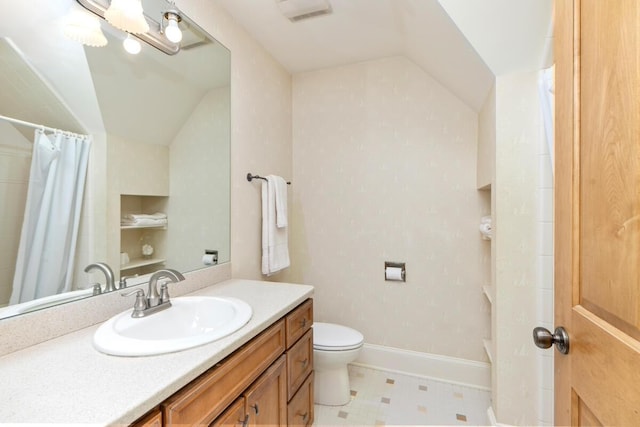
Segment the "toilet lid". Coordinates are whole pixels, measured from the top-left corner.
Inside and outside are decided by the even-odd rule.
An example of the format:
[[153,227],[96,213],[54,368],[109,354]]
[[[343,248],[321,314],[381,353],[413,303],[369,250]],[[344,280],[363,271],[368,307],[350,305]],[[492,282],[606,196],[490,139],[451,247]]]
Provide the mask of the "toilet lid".
[[358,348],[363,345],[364,338],[362,334],[356,330],[342,325],[327,323],[315,322],[313,325],[313,332],[314,348],[320,350],[332,351],[349,350]]

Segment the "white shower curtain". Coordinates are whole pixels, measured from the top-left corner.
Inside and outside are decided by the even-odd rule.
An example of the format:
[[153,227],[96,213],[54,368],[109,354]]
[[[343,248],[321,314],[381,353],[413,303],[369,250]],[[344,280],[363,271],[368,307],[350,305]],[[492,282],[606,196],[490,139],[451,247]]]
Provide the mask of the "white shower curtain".
[[10,304],[20,303],[70,290],[74,270],[73,266],[91,141],[90,137],[63,134],[58,132],[47,136],[42,130],[37,130],[35,134],[28,191],[14,278]]

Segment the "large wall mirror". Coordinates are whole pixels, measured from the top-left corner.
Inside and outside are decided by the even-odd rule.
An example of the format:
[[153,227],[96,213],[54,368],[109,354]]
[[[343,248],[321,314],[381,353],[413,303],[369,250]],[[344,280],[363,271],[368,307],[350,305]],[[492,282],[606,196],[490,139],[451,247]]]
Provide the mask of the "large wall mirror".
[[[15,289],[23,284],[15,280],[21,237],[30,182],[30,172],[39,131],[27,125],[0,118],[0,318],[94,295],[96,282],[104,288],[105,276],[98,271],[85,273],[85,266],[102,261],[112,267],[117,285],[119,278],[127,276],[130,284],[144,281],[148,274],[162,268],[172,268],[185,272],[207,267],[211,262],[202,258],[206,251],[217,251],[218,263],[229,262],[230,256],[230,52],[183,14],[180,24],[183,34],[178,53],[168,54],[142,41],[142,50],[135,55],[126,52],[122,46],[127,33],[116,29],[103,20],[98,20],[109,43],[103,47],[88,47],[64,37],[62,30],[70,9],[79,7],[75,0],[34,0],[26,2],[0,0],[5,14],[0,49],[0,115],[64,131],[90,135],[92,139],[76,235],[74,255],[59,266],[59,276],[64,276],[68,285],[59,284],[55,274],[41,274],[31,286],[55,288],[17,298]],[[170,5],[166,0],[142,0],[145,14],[156,22]],[[47,242],[61,224],[57,219],[40,231],[44,236],[39,259],[48,258]],[[145,222],[144,214],[167,219],[165,223]],[[51,138],[56,132],[45,131]]]

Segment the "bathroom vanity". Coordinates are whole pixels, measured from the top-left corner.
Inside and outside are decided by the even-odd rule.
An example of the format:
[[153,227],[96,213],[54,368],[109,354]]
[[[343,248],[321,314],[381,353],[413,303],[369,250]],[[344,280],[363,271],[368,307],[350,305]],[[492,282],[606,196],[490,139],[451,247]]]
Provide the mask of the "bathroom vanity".
[[249,342],[176,393],[135,423],[136,426],[180,425],[212,425],[216,426],[233,425],[249,426],[254,425],[310,425],[313,421],[313,354],[312,333],[313,307],[312,300],[308,299]]
[[111,425],[118,424],[151,425],[199,424],[230,425],[310,425],[313,420],[313,358],[312,331],[313,307],[311,286],[246,280],[228,280],[193,292],[188,295],[225,296],[242,299],[252,306],[253,314],[251,320],[235,333],[208,344],[178,352],[146,357],[121,357],[102,354],[93,348],[92,338],[99,324],[0,357],[0,375],[3,379],[3,386],[0,390],[0,423],[41,423]]

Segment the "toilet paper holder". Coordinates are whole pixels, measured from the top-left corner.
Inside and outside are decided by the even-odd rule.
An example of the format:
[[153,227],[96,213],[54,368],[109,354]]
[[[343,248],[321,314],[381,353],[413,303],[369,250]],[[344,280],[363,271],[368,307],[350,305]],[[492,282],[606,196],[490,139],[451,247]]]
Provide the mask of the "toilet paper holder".
[[406,268],[405,263],[395,262],[391,262],[385,261],[385,281],[399,281],[406,282]]
[[205,254],[203,257],[203,263],[206,265],[217,265],[218,263],[218,251],[216,250],[205,249]]

